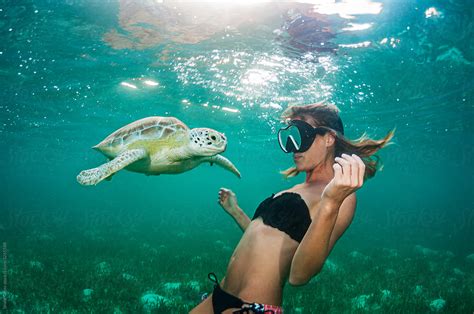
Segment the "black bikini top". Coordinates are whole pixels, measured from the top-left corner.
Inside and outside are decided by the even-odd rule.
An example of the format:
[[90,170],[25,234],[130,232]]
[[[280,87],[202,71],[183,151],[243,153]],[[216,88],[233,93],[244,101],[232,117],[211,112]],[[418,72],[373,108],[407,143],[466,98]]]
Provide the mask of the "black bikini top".
[[303,238],[312,221],[310,215],[308,206],[298,193],[290,192],[285,192],[274,198],[275,193],[260,203],[252,219],[253,220],[261,216],[264,223],[280,230],[288,234],[293,239],[300,242]]

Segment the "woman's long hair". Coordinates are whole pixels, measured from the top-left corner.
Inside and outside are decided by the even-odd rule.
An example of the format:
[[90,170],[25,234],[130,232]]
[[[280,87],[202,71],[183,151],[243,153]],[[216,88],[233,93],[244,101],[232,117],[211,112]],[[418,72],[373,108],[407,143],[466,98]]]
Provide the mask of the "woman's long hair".
[[[344,130],[342,122],[339,116],[339,110],[336,105],[328,103],[321,102],[315,104],[300,106],[292,106],[288,108],[283,112],[282,117],[283,120],[305,117],[310,117],[317,126],[327,127],[335,131],[335,157],[339,157],[344,153],[349,155],[356,154],[362,159],[366,166],[364,179],[368,179],[373,177],[378,169],[382,169],[379,165],[380,159],[375,153],[382,148],[392,143],[390,141],[394,135],[395,129],[391,130],[383,139],[375,140],[368,137],[365,132],[360,138],[354,140],[350,140],[344,136]],[[299,172],[295,166],[281,172],[286,179],[298,175]]]

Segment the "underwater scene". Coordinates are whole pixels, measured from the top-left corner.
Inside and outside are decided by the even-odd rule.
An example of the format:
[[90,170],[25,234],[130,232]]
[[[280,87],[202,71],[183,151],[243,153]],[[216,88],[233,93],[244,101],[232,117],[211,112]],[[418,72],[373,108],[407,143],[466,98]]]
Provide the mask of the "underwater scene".
[[[282,306],[285,313],[474,313],[474,145],[474,2],[465,0],[321,0],[297,2],[245,1],[65,0],[0,0],[0,147],[0,238],[2,245],[1,313],[188,313],[214,290],[208,272],[222,278],[243,230],[217,203],[220,187],[234,190],[241,208],[251,218],[262,199],[306,180],[304,173],[286,180],[280,172],[293,165],[293,159],[279,148],[277,133],[284,125],[281,115],[289,106],[328,102],[338,105],[347,138],[356,139],[365,134],[378,140],[395,128],[393,143],[377,153],[383,166],[359,191],[354,220],[327,258],[322,271],[303,286],[285,285]],[[140,124],[118,130],[135,121],[152,116],[164,117],[141,121],[155,127],[145,135],[151,138],[188,133],[197,128],[213,129],[206,139],[222,136],[221,158],[188,155],[192,142],[163,142],[164,149],[134,147],[117,163],[77,178],[81,171],[98,167],[113,158],[113,147],[133,138]],[[173,158],[169,145],[178,146],[187,163],[176,166],[164,165],[162,170],[182,173],[154,175],[140,172],[140,158]],[[134,167],[117,171],[134,161]]]

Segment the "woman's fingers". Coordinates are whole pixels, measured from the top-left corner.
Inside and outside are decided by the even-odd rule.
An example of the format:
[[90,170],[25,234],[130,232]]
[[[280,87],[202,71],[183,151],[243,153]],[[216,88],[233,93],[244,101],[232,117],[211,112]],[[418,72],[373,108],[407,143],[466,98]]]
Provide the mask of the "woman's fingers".
[[357,166],[353,163],[355,163],[353,159],[353,158],[346,154],[342,154],[341,156],[346,160],[349,165],[349,172],[347,177],[346,175],[346,182],[348,182],[349,186],[352,187],[356,185],[357,184],[353,181],[357,180],[357,175],[356,177],[355,172],[357,172]]
[[340,157],[336,157],[335,159],[342,167],[342,182],[345,186],[346,185],[350,184],[351,176],[351,165],[349,161],[345,159]]
[[341,157],[336,157],[333,165],[334,173],[334,178],[326,187],[322,194],[326,197],[338,200],[342,200],[362,186],[365,172],[365,165],[361,158],[354,154],[351,156],[346,154],[342,154]]
[[359,186],[362,186],[364,180],[365,172],[365,164],[361,158],[357,155],[353,154],[353,157],[357,162],[359,166]]
[[351,167],[351,173],[350,171],[351,176],[350,181],[351,187],[357,187],[359,184],[359,165],[354,157],[346,154],[342,154],[343,157],[350,163]]
[[342,180],[343,173],[342,172],[342,168],[340,164],[334,162],[333,167],[335,174],[335,178],[336,182],[341,182]]
[[356,155],[351,156],[346,154],[342,154],[341,157],[336,157],[336,162],[342,165],[343,178],[342,180],[343,184],[348,185],[351,187],[358,187],[362,186],[365,170],[365,165],[361,159]]
[[223,188],[220,188],[218,194],[218,199],[217,201],[220,205],[222,202],[222,198]]
[[230,193],[230,190],[225,188],[220,188],[219,192],[218,193],[218,203],[222,204],[223,203],[226,201]]

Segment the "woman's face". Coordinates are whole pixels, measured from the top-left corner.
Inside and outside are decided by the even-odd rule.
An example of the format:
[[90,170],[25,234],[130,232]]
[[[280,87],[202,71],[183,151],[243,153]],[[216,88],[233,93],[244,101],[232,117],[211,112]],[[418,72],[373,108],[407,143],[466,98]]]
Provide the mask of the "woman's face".
[[[328,156],[334,149],[334,143],[335,139],[333,134],[331,132],[327,132],[324,136],[320,135],[317,135],[309,149],[306,151],[301,153],[297,152],[293,154],[293,159],[297,170],[301,172],[308,171],[313,169],[324,162],[329,156]],[[304,116],[293,117],[294,120],[302,120],[308,123],[314,127],[316,127],[315,123],[311,118]]]

